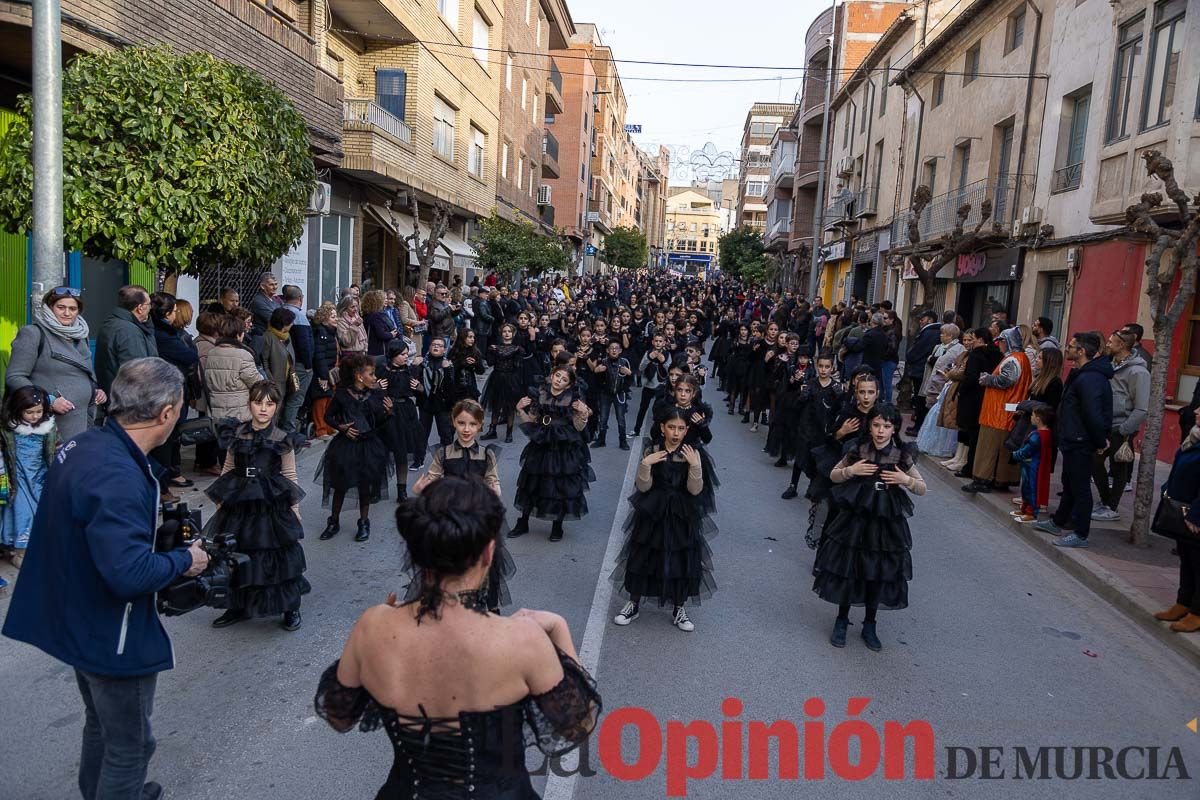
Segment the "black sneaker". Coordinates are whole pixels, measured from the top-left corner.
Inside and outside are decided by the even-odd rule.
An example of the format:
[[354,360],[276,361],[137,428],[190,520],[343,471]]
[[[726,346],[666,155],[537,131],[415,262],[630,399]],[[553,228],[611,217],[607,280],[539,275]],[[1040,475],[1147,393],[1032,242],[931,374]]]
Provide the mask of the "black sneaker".
[[319,536],[319,540],[327,540],[338,534],[340,530],[339,518],[334,517],[330,517],[327,522],[327,526]]
[[592,449],[597,449],[604,448],[606,445],[604,439],[598,439],[592,443],[591,446]]
[[795,499],[798,495],[797,487],[794,485],[789,485],[786,490],[782,493],[781,498],[785,500]]
[[636,428],[632,430],[631,436],[634,438],[638,437],[641,435],[640,430],[640,428]]
[[507,533],[507,538],[516,538],[529,532],[528,518],[522,517],[512,529]]
[[302,621],[301,615],[299,610],[284,612],[281,624],[284,630],[291,631],[297,630],[301,627]]

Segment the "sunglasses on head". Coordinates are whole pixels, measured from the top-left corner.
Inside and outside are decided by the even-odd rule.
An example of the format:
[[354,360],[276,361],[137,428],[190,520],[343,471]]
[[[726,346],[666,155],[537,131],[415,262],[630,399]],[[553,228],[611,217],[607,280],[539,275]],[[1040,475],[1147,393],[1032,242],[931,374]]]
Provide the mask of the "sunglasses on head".
[[69,296],[75,298],[79,298],[81,294],[80,290],[72,287],[61,286],[54,288],[53,293],[57,296]]

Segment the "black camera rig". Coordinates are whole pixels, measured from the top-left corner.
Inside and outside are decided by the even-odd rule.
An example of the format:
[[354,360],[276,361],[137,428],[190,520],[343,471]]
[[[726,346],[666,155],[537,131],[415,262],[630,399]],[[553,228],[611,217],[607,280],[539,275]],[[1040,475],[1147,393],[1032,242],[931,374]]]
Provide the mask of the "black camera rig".
[[230,608],[244,567],[249,564],[249,556],[236,552],[237,542],[233,534],[225,533],[206,538],[202,535],[201,511],[189,509],[186,503],[169,503],[162,506],[162,522],[156,532],[155,551],[163,552],[183,547],[189,547],[199,539],[209,556],[209,564],[201,574],[193,577],[181,577],[156,594],[158,613],[168,616],[182,615],[202,606],[224,609]]

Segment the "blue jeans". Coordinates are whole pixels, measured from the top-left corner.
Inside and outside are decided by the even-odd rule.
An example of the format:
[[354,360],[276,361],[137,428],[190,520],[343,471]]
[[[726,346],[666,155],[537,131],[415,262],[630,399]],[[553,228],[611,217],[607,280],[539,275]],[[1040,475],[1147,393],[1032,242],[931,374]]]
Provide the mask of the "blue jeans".
[[299,390],[287,396],[279,417],[279,426],[283,431],[293,432],[297,431],[297,422],[299,414],[307,397],[309,389],[313,379],[314,372],[296,363],[295,370],[299,386]]
[[140,800],[149,762],[157,747],[150,726],[157,674],[131,678],[118,678],[92,674],[76,669],[76,678],[85,707],[85,716],[78,781],[83,800]]
[[[879,376],[883,384],[880,388],[882,392],[879,399],[888,405],[892,405],[892,382],[896,376],[896,361],[885,361],[880,366],[880,370],[883,374]],[[916,394],[916,388],[912,391]]]

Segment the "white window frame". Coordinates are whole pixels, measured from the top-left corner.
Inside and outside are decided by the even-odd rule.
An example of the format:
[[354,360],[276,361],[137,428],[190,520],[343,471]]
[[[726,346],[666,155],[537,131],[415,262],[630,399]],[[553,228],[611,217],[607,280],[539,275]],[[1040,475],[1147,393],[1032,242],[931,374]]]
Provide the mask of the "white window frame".
[[502,177],[506,179],[509,177],[509,144],[505,141],[502,145],[501,172]]
[[512,91],[513,65],[513,57],[511,53],[507,53],[506,56],[506,78],[505,76],[506,89],[510,92]]
[[446,159],[453,162],[455,158],[455,144],[456,110],[440,97],[435,94],[433,114],[434,119],[433,132],[433,148],[436,153]]
[[471,140],[468,152],[468,171],[477,178],[483,180],[486,160],[486,134],[472,123],[470,127]]
[[542,27],[543,19],[540,13],[539,13],[536,20],[535,41],[540,49],[542,36]]
[[523,182],[525,162],[525,156],[520,154],[517,164],[517,187],[519,190],[523,188]]
[[526,77],[522,75],[521,86],[521,106],[522,110],[527,110],[528,81]]
[[442,16],[446,23],[456,34],[458,33],[459,13],[459,8],[460,0],[437,0],[438,13]]
[[[490,44],[491,24],[476,7],[473,12],[472,25],[472,50],[478,63],[487,71]],[[482,34],[482,43],[479,41]]]
[[532,96],[532,111],[531,115],[536,123],[538,120],[539,94],[535,89]]
[[526,0],[525,13],[525,22],[527,25],[531,23],[531,18],[532,6],[533,0]]

